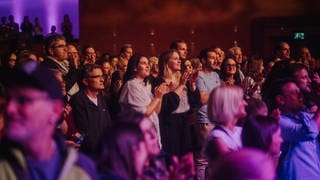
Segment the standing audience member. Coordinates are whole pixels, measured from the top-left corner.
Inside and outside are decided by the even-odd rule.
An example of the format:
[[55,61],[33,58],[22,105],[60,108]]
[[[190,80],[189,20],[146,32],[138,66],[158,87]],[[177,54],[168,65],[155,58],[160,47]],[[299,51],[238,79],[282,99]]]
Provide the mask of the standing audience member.
[[234,59],[237,65],[237,72],[239,75],[241,83],[242,81],[245,77],[246,68],[245,66],[247,62],[244,62],[242,51],[240,47],[235,46],[235,47],[230,48],[229,51],[229,58],[230,58]]
[[102,59],[104,60],[100,60],[99,63],[101,66],[103,71],[104,79],[104,94],[107,98],[109,101],[110,95],[111,78],[113,72],[112,71],[111,65],[108,59]]
[[65,14],[63,20],[63,22],[61,24],[61,30],[62,34],[66,39],[67,42],[69,42],[73,41],[72,27],[72,23],[68,14]]
[[265,80],[263,73],[264,68],[263,64],[263,60],[261,57],[257,56],[254,56],[249,60],[248,65],[248,70],[247,75],[242,82],[242,85],[241,85],[243,88],[247,99],[251,98],[262,99],[261,95],[261,91],[262,85],[264,82],[264,78]]
[[83,57],[83,59],[82,64],[84,65],[91,64],[95,64],[97,59],[96,59],[97,57],[96,52],[94,47],[90,45],[88,45],[84,47],[82,51]]
[[280,42],[279,42],[275,48],[275,59],[279,58],[277,59],[285,61],[290,61],[290,45],[286,42],[282,41]]
[[133,54],[133,48],[131,44],[125,44],[121,47],[120,51],[119,60],[120,60],[124,59],[128,61],[131,57]]
[[185,60],[187,60],[188,51],[187,44],[185,40],[177,40],[173,42],[172,42],[170,46],[170,49],[176,50],[178,52],[180,59],[182,62],[183,64]]
[[157,78],[159,73],[159,61],[158,57],[152,56],[154,57],[150,57],[149,59],[150,67],[150,71],[151,79]]
[[67,93],[71,95],[75,93],[73,93],[69,92],[72,87],[76,84],[78,78],[76,72],[72,70],[70,70],[68,59],[68,49],[65,38],[64,37],[60,35],[55,35],[57,36],[51,36],[47,38],[46,43],[46,53],[47,57],[43,63],[44,64],[50,69],[56,69],[60,71],[63,75],[64,78],[66,82],[66,89]]
[[206,139],[209,133],[214,127],[210,121],[208,117],[207,112],[208,107],[207,106],[210,92],[220,85],[220,79],[218,74],[214,71],[213,71],[215,64],[217,60],[217,55],[213,49],[209,48],[206,48],[201,51],[200,56],[203,66],[203,71],[200,71],[198,76],[197,83],[197,88],[199,89],[200,95],[201,106],[197,114],[196,134],[197,134],[197,144],[195,157],[197,170],[197,175],[199,180],[203,180],[205,176],[205,169],[208,163],[203,152],[203,148]]
[[98,140],[102,133],[104,129],[111,125],[111,120],[108,109],[106,100],[101,91],[104,89],[104,80],[102,71],[101,66],[94,64],[89,64],[84,67],[81,77],[82,86],[79,92],[71,97],[70,102],[73,112],[74,119],[76,127],[84,137],[84,140],[80,147],[81,150],[91,156],[95,156],[97,152],[97,146]]
[[9,15],[8,20],[9,20],[8,27],[9,30],[8,37],[10,40],[14,40],[16,39],[19,32],[19,27],[18,23],[15,22],[14,17],[13,15]]
[[281,153],[278,168],[278,178],[281,179],[320,179],[320,145],[318,140],[320,120],[320,109],[314,115],[304,109],[303,98],[301,91],[295,82],[289,79],[284,79],[278,81],[273,84],[272,89],[273,96],[271,97],[281,111],[280,120],[280,125],[283,142],[281,149]]
[[192,64],[194,70],[198,71],[198,72],[203,70],[203,66],[199,58],[194,58],[190,60]]
[[10,82],[8,86],[8,100],[6,104],[5,113],[6,120],[5,127],[5,139],[1,142],[0,163],[0,179],[57,179],[95,179],[95,169],[92,161],[74,149],[65,147],[64,143],[56,131],[56,127],[62,114],[63,108],[63,101],[60,86],[56,79],[49,70],[33,61],[30,61],[12,74]]
[[77,45],[72,43],[70,43],[67,45],[68,49],[68,59],[70,67],[70,69],[73,69],[78,70],[80,66],[80,58],[79,49]]
[[34,37],[35,42],[42,42],[44,37],[43,34],[43,29],[40,23],[40,21],[38,17],[37,16],[34,20],[34,24],[35,23],[33,27]]
[[161,54],[159,60],[159,74],[158,79],[154,86],[155,87],[165,82],[169,88],[169,93],[165,94],[163,98],[161,109],[159,116],[160,121],[161,141],[163,146],[163,150],[167,153],[171,155],[176,155],[180,157],[188,152],[192,152],[192,145],[190,131],[190,126],[188,122],[190,110],[192,107],[193,109],[192,105],[197,105],[199,100],[199,92],[196,87],[195,78],[188,72],[181,73],[181,61],[178,52],[175,50],[168,50]]
[[2,16],[1,18],[0,31],[0,41],[7,40],[8,38],[9,26],[8,28],[7,22],[7,18],[6,16]]
[[298,61],[296,62],[304,64],[308,69],[313,70],[315,67],[316,63],[314,58],[313,58],[309,49],[307,46],[303,46],[299,48],[298,57]]
[[223,81],[225,85],[236,85],[240,86],[241,84],[241,79],[239,73],[237,71],[237,64],[234,59],[230,58],[226,58],[222,63],[221,68],[220,77]]
[[219,47],[215,47],[214,50],[217,54],[218,55],[218,59],[216,67],[217,69],[214,70],[219,73],[220,72],[222,63],[225,58],[225,54],[223,50]]
[[164,83],[154,89],[154,95],[152,94],[151,89],[151,85],[147,78],[150,76],[150,67],[149,62],[147,58],[141,55],[135,54],[130,58],[128,68],[125,75],[124,80],[125,83],[120,94],[119,102],[121,106],[121,111],[125,112],[129,110],[133,110],[139,112],[143,114],[150,119],[156,128],[157,132],[157,136],[159,141],[159,145],[161,145],[160,138],[160,131],[158,114],[160,113],[163,95],[168,92],[168,86]]
[[235,126],[240,118],[244,118],[247,114],[245,108],[247,106],[247,102],[243,98],[244,93],[240,87],[236,86],[220,86],[211,92],[209,99],[208,106],[208,116],[210,120],[215,126],[215,127],[210,133],[207,140],[207,145],[206,150],[209,160],[209,165],[215,160],[222,155],[232,151],[238,151],[242,146],[241,139],[241,135],[242,127]]
[[52,25],[50,29],[50,32],[47,36],[48,39],[50,36],[55,36],[59,35],[56,31],[56,26],[54,25]]
[[42,63],[45,64],[48,68],[53,69],[57,69],[65,76],[68,74],[69,68],[65,62],[67,60],[68,56],[68,50],[65,38],[64,37],[60,35],[55,35],[57,36],[51,36],[47,38],[45,46],[46,54],[47,56],[44,62]]

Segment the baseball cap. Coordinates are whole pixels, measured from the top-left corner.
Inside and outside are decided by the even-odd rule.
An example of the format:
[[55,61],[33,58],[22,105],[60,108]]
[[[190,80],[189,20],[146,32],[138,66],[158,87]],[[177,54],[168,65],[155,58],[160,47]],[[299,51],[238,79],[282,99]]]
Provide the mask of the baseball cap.
[[23,65],[13,70],[10,74],[7,82],[8,84],[9,90],[11,86],[12,87],[31,87],[48,93],[48,96],[52,99],[59,99],[63,100],[63,97],[60,83],[58,81],[51,70],[46,66],[42,64],[38,64],[37,62],[33,61],[28,61]]

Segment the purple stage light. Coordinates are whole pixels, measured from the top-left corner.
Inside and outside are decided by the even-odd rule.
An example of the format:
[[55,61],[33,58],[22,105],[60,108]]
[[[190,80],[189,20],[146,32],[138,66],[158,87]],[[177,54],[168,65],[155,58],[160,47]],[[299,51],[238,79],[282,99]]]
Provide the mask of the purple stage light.
[[64,14],[68,14],[73,25],[73,34],[75,38],[79,38],[79,0],[0,0],[0,16],[8,16],[12,14],[14,17],[16,22],[20,25],[22,22],[24,16],[29,16],[30,21],[34,24],[34,18],[37,17],[40,19],[40,22],[44,30],[44,35],[47,35],[50,31],[51,26],[54,25],[57,27],[57,33],[61,33],[61,22],[62,24]]

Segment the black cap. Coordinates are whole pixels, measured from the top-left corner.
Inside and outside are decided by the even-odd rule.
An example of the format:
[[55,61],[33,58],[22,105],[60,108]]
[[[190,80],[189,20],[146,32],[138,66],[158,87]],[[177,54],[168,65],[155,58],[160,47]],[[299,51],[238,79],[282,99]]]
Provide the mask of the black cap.
[[10,74],[7,82],[9,87],[30,87],[35,88],[48,93],[49,97],[52,99],[59,99],[63,100],[62,89],[60,84],[54,75],[52,71],[48,69],[45,65],[39,64],[37,62],[33,61],[29,61],[20,67],[12,71],[11,76]]

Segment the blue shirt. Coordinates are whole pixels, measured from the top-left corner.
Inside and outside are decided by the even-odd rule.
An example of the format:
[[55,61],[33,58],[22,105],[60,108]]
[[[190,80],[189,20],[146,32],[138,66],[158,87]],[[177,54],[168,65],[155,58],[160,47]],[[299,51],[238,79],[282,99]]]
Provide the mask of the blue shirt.
[[278,174],[278,179],[288,179],[292,180],[296,179],[311,180],[320,179],[320,151],[318,139],[317,139],[319,132],[317,125],[313,118],[312,114],[302,111],[297,116],[291,115],[281,115],[280,124],[282,135],[284,141],[281,147],[282,153],[280,157],[279,163]]
[[59,173],[61,166],[62,162],[62,158],[61,155],[58,150],[55,150],[51,158],[45,161],[38,161],[33,159],[27,158],[28,169],[29,173],[29,179],[36,180],[53,180],[57,179],[60,172]]
[[[198,77],[196,84],[198,89],[199,89],[200,93],[204,92],[210,94],[211,91],[217,87],[220,86],[220,80],[219,76],[216,72],[212,71],[210,74],[206,74],[202,71],[200,71]],[[210,122],[207,115],[207,104],[204,104],[199,110],[197,116],[198,114],[198,123],[210,123]]]

